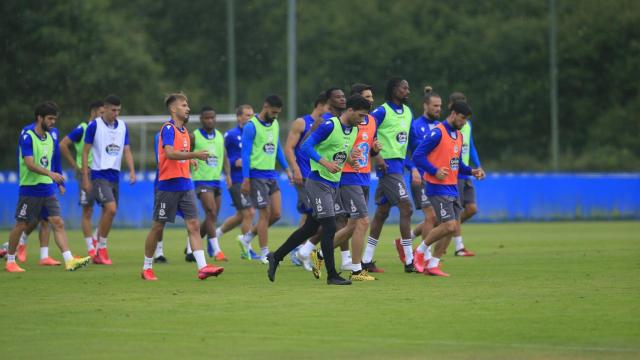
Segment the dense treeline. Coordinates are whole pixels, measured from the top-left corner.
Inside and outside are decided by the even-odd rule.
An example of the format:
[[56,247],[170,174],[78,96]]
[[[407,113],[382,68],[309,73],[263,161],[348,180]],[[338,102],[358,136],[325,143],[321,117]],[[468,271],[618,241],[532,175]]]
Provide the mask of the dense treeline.
[[[475,113],[474,138],[486,168],[493,170],[549,170],[549,10],[547,1],[511,0],[445,2],[406,0],[385,1],[298,0],[297,19],[298,73],[298,112],[305,113],[319,90],[334,85],[347,87],[355,81],[374,84],[381,102],[387,77],[398,75],[406,77],[412,88],[411,103],[416,114],[421,113],[421,89],[428,83],[444,96],[455,90],[466,92]],[[206,102],[226,113],[228,109],[226,1],[104,0],[9,0],[0,2],[1,78],[0,122],[4,130],[0,134],[0,149],[7,155],[2,158],[1,168],[14,168],[18,126],[30,120],[34,103],[52,98],[63,108],[59,125],[64,133],[85,116],[87,103],[112,92],[124,99],[124,111],[129,114],[162,114],[162,96],[178,89],[188,94],[195,109]],[[558,44],[561,168],[567,170],[640,170],[640,2],[631,0],[558,0]],[[258,105],[267,93],[286,94],[286,0],[237,0],[235,4],[238,101]]]

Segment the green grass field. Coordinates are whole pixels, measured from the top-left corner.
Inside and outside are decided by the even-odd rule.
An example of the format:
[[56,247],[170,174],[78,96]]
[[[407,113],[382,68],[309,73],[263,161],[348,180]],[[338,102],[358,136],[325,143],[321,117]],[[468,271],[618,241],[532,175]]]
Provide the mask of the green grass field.
[[[3,358],[87,359],[140,358],[186,359],[191,358],[333,359],[513,358],[549,359],[600,358],[640,358],[640,222],[472,224],[465,227],[465,243],[479,255],[474,258],[446,257],[442,268],[453,275],[448,279],[403,273],[391,242],[398,226],[386,226],[376,255],[379,265],[387,270],[375,282],[357,283],[349,287],[331,287],[284,259],[274,284],[267,281],[265,265],[240,260],[234,232],[225,236],[220,243],[230,260],[222,277],[199,281],[195,275],[195,265],[183,262],[184,230],[170,229],[165,236],[168,264],[155,266],[158,282],[143,282],[140,278],[145,230],[114,230],[110,237],[110,251],[114,266],[95,266],[73,273],[38,266],[37,236],[31,236],[26,274],[0,274],[2,284],[0,345]],[[292,229],[275,227],[270,233],[272,250],[279,246]],[[85,251],[79,230],[69,233],[74,252]],[[59,251],[51,246],[51,254],[60,259]]]

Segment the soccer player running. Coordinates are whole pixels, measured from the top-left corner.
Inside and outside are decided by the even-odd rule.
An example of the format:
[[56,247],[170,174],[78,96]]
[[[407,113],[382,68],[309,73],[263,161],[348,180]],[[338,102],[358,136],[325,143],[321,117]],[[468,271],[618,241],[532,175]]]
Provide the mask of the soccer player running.
[[[159,181],[158,165],[159,161],[158,146],[160,139],[161,131],[154,133],[154,152],[156,164],[156,170],[154,182],[154,191],[153,195],[155,200]],[[163,264],[168,262],[168,259],[165,257],[163,249],[163,234],[161,234],[158,240],[154,254],[154,263],[158,263]],[[176,214],[180,216],[182,214]],[[195,259],[192,260],[195,261]]]
[[[358,133],[353,147],[361,152],[361,157],[356,159],[357,169],[348,163],[344,166],[341,178],[339,191],[343,209],[348,215],[346,226],[336,232],[333,246],[338,246],[352,238],[352,251],[350,281],[370,281],[376,279],[362,268],[362,256],[365,236],[369,225],[368,214],[368,205],[370,186],[371,156],[375,156],[382,147],[375,137],[376,131],[375,119],[368,114],[358,126]],[[354,84],[351,89],[351,96],[358,94],[366,99],[372,107],[374,101],[372,86],[362,84]],[[345,269],[345,258],[341,267]]]
[[[310,173],[310,163],[309,158],[301,151],[301,144],[316,121],[323,120],[322,115],[327,112],[327,98],[325,92],[321,92],[314,102],[314,108],[311,113],[298,118],[294,120],[291,126],[284,149],[285,156],[293,175],[292,181],[296,189],[297,195],[297,200],[296,209],[301,214],[299,226],[302,226],[313,210],[306,203],[307,196],[304,192],[304,184]],[[294,265],[303,265],[307,271],[312,271],[309,257],[299,258],[296,253],[297,248],[292,251],[291,258]],[[312,243],[310,252],[316,246]]]
[[290,251],[317,232],[320,227],[320,241],[323,252],[327,274],[327,285],[350,285],[352,281],[341,278],[335,269],[333,245],[333,240],[336,230],[335,209],[340,207],[338,191],[342,169],[348,160],[357,171],[358,165],[355,159],[360,158],[362,154],[358,148],[352,151],[358,132],[357,125],[361,123],[367,115],[371,105],[366,99],[359,95],[354,95],[347,100],[346,109],[339,118],[334,117],[326,121],[303,142],[302,150],[311,160],[311,172],[305,184],[306,193],[308,197],[308,203],[314,210],[313,215],[307,217],[305,223],[291,235],[281,247],[267,256],[269,263],[267,274],[270,281],[274,281],[277,268],[280,262]]
[[[221,203],[221,195],[220,180],[223,168],[227,169],[224,173],[228,174],[229,164],[226,154],[223,136],[216,128],[216,111],[210,106],[204,106],[200,112],[201,128],[197,129],[190,134],[191,145],[193,152],[208,151],[208,157],[204,160],[196,159],[192,166],[191,171],[197,197],[200,201],[205,214],[205,220],[201,225],[200,235],[208,240],[207,250],[210,257],[215,257],[216,261],[227,261],[226,257],[222,251],[215,231],[217,218]],[[226,180],[230,188],[231,180],[227,175]]]
[[[302,140],[303,143],[318,127],[326,121],[334,117],[340,117],[346,108],[346,99],[344,91],[340,88],[336,87],[332,87],[324,91],[327,102],[327,111],[320,116],[322,117],[316,120]],[[318,280],[321,276],[321,271],[323,258],[320,251],[315,250],[315,246],[320,242],[320,238],[316,234],[307,241],[296,251],[295,256],[302,262],[306,269],[310,260],[313,274]],[[343,259],[343,267],[350,267],[352,261],[350,255],[348,242],[342,242],[340,246]],[[336,212],[336,217],[337,228],[343,228],[346,224],[346,215],[341,206]]]
[[177,211],[181,211],[189,235],[190,243],[197,265],[199,279],[205,279],[211,276],[219,276],[225,268],[207,264],[205,258],[200,230],[194,185],[191,179],[190,164],[195,165],[195,159],[206,161],[210,154],[205,150],[191,152],[190,137],[186,126],[190,110],[187,97],[182,93],[168,95],[165,104],[172,118],[163,124],[158,147],[158,189],[155,195],[152,226],[146,239],[143,269],[141,276],[143,280],[158,280],[153,270],[153,258],[158,240],[162,238],[162,233],[167,222],[174,222]]
[[[40,225],[39,235],[40,251],[40,260],[39,265],[46,266],[59,266],[61,263],[50,257],[48,250],[50,230],[49,224],[47,220],[48,216],[46,209],[41,212],[38,219],[28,224],[20,236],[17,251],[17,261],[23,263],[27,261],[27,247],[29,235]],[[52,157],[52,162],[51,167],[54,172],[58,173],[62,173],[60,158],[60,150],[58,142],[59,138],[59,133],[56,127],[52,127],[49,131],[54,142],[54,151]],[[18,144],[18,153],[19,155],[24,136],[29,130],[33,130],[36,125],[36,121],[22,128]],[[0,259],[6,255],[9,243],[5,242],[0,250]],[[58,188],[62,196],[66,190],[64,184],[56,185],[51,184],[54,189]],[[21,161],[20,155],[17,162]]]
[[[458,179],[458,192],[460,205],[463,209],[460,215],[457,228],[453,235],[453,239],[455,243],[455,256],[461,256],[466,257],[475,256],[475,253],[468,250],[464,246],[461,234],[461,224],[467,221],[477,213],[475,189],[470,176],[459,174]],[[462,160],[465,165],[470,165],[470,160],[477,168],[481,168],[479,157],[472,136],[472,126],[471,121],[469,118],[460,131],[463,135]],[[437,258],[441,258],[445,253],[451,241],[451,237],[436,243],[433,255]],[[458,101],[467,102],[466,96],[460,92],[453,92],[449,97],[449,106]]]
[[64,194],[64,178],[60,173],[60,163],[59,159],[56,171],[52,171],[53,158],[59,150],[58,137],[54,138],[51,132],[57,119],[58,113],[58,107],[53,101],[48,101],[35,106],[35,126],[29,127],[27,131],[21,134],[19,156],[20,179],[19,197],[15,215],[16,223],[9,235],[9,243],[5,271],[10,272],[25,272],[16,262],[16,252],[20,237],[30,223],[35,222],[44,213],[52,227],[55,235],[55,240],[63,255],[66,270],[73,271],[88,264],[91,257],[75,258],[70,251],[59,204],[55,195],[54,184],[55,182]]
[[[224,134],[224,144],[230,165],[230,176],[232,184],[229,190],[233,205],[236,209],[236,213],[232,216],[224,220],[221,226],[216,229],[216,236],[219,240],[223,234],[232,230],[240,224],[242,234],[238,236],[239,241],[246,234],[251,237],[252,224],[255,211],[251,203],[249,196],[245,196],[241,191],[242,175],[242,160],[241,155],[242,141],[242,132],[245,125],[254,115],[254,109],[249,105],[245,104],[239,106],[236,111],[237,126],[231,129]],[[249,242],[249,256],[245,251],[241,251],[241,259],[258,260],[262,258],[254,252]]]
[[[83,121],[60,142],[61,155],[67,160],[74,170],[78,184],[82,184],[82,154],[85,142],[85,136],[88,123],[99,117],[103,117],[105,109],[103,101],[98,100],[90,103],[90,113],[87,122]],[[81,226],[86,244],[89,256],[94,257],[96,253],[97,236],[92,233],[92,218],[95,199],[92,193],[88,193],[80,187],[79,196],[79,204],[82,208]],[[73,157],[69,148],[72,144],[75,149],[76,157]],[[92,160],[92,154],[89,152],[88,165],[91,166]]]
[[[473,169],[461,162],[463,140],[460,131],[472,113],[471,109],[467,103],[459,101],[452,104],[449,115],[446,120],[436,126],[420,144],[414,153],[412,159],[416,166],[425,172],[424,178],[426,182],[426,194],[434,207],[438,220],[439,225],[430,231],[423,242],[425,247],[451,236],[455,231],[461,208],[458,201],[458,192],[457,185],[459,173],[466,175],[472,175],[479,179],[483,179],[485,175],[483,169]],[[439,258],[432,256],[429,260],[425,274],[436,276],[450,276],[443,272],[439,265]]]
[[[287,164],[279,140],[279,124],[277,118],[282,109],[283,103],[281,98],[276,95],[270,95],[265,98],[262,109],[259,114],[255,115],[244,127],[242,137],[242,169],[243,181],[240,190],[246,195],[250,195],[252,203],[259,210],[259,217],[256,229],[261,250],[261,262],[267,265],[268,243],[268,228],[280,219],[281,213],[281,194],[277,181],[278,174],[275,169],[276,157],[281,167],[286,171],[290,180],[292,176]],[[240,241],[244,253],[249,257],[249,246],[252,236],[246,234]]]
[[[116,95],[110,95],[104,100],[105,110],[104,115],[90,122],[86,130],[82,155],[83,189],[88,193],[92,193],[97,202],[103,207],[98,227],[98,242],[95,256],[93,258],[94,264],[112,265],[107,249],[107,240],[117,209],[117,205],[119,198],[119,183],[121,164],[123,155],[129,169],[129,184],[135,183],[136,177],[133,159],[130,149],[128,131],[126,124],[117,118],[121,110],[121,101]],[[90,151],[92,155],[92,160],[89,164],[89,155]]]
[[[430,86],[426,86],[424,91],[423,106],[423,115],[413,120],[409,137],[409,147],[406,162],[406,166],[411,173],[411,189],[414,205],[416,210],[422,210],[424,214],[424,220],[413,229],[411,236],[412,240],[421,235],[423,240],[432,228],[436,226],[436,215],[434,209],[425,192],[424,171],[416,167],[411,158],[417,147],[431,131],[440,123],[439,118],[441,113],[442,99]],[[414,266],[418,272],[423,272],[425,265],[424,260],[426,252],[428,259],[430,256],[429,249],[421,244],[414,252]],[[401,238],[395,240],[397,252],[402,263],[405,264],[405,253],[401,243]]]
[[371,115],[376,119],[377,131],[377,137],[382,146],[380,154],[376,157],[377,175],[379,180],[375,195],[377,208],[370,229],[370,234],[363,258],[363,268],[371,272],[385,272],[376,266],[373,257],[384,223],[388,216],[392,206],[397,206],[400,213],[399,225],[402,245],[405,255],[404,271],[408,273],[416,272],[413,263],[413,251],[411,237],[411,222],[412,208],[403,175],[404,166],[407,150],[410,127],[413,117],[410,108],[406,105],[410,91],[408,82],[401,78],[393,78],[388,81],[385,94],[385,103],[373,111]]

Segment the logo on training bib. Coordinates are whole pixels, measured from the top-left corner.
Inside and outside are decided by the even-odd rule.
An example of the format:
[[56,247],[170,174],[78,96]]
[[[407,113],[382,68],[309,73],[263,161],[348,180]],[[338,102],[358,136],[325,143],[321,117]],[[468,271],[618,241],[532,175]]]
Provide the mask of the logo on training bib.
[[407,133],[403,131],[403,132],[398,133],[398,134],[396,137],[397,142],[401,144],[405,144],[407,141]]
[[459,168],[459,157],[455,157],[450,160],[450,166],[451,170],[458,170]]
[[263,146],[263,150],[265,154],[271,155],[275,153],[275,145],[272,143],[267,143]]
[[218,165],[218,160],[217,156],[213,155],[209,155],[211,156],[208,156],[206,162],[208,166],[213,167],[217,167]]
[[44,156],[42,156],[39,160],[40,165],[45,168],[48,167],[49,161],[46,155]]
[[468,153],[469,149],[469,145],[467,144],[463,144],[462,149],[462,153],[463,155]]
[[340,151],[342,152],[335,153],[333,156],[333,161],[337,162],[339,165],[343,164],[346,160],[347,156],[346,152]]
[[453,150],[455,154],[457,154],[459,149],[457,145],[454,145],[454,146]]
[[115,144],[110,144],[106,146],[105,151],[108,155],[115,156],[116,156],[119,154],[120,150],[120,146],[119,146]]

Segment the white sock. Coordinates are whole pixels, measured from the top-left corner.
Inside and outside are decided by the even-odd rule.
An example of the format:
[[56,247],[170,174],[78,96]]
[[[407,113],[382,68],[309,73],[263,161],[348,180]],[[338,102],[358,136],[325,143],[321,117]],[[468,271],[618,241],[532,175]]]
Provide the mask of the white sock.
[[402,239],[401,242],[404,251],[405,257],[405,264],[408,265],[412,263],[413,261],[413,257],[412,240],[410,239]]
[[367,241],[367,245],[365,251],[362,261],[364,263],[369,263],[372,261],[376,246],[377,246],[378,240],[373,238],[369,236]]
[[147,258],[145,255],[144,259],[143,270],[152,269],[153,263],[153,258]]
[[432,258],[431,247],[426,247],[426,251],[424,253],[424,258],[426,262]]
[[21,245],[25,245],[27,244],[28,236],[27,237],[26,233],[22,232],[19,240],[19,244]]
[[101,235],[98,244],[98,249],[108,248],[107,247],[107,237],[103,237]]
[[255,235],[250,231],[243,235],[243,237],[242,241],[248,246]]
[[269,251],[268,247],[262,247],[261,249],[261,253],[262,257],[266,257],[269,252]]
[[62,253],[64,261],[67,262],[73,259],[73,255],[72,254],[69,250]]
[[208,240],[214,250],[214,255],[218,254],[221,250],[219,244],[218,238],[216,237],[212,238],[209,238]]
[[40,250],[40,258],[41,260],[46,258],[49,257],[49,248],[47,247],[41,247]]
[[419,245],[416,249],[416,251],[422,253],[426,253],[428,250],[428,248],[424,242],[425,241],[421,241]]
[[357,272],[362,270],[362,268],[361,263],[357,263],[359,264],[353,264],[352,268],[352,272]]
[[15,259],[16,255],[15,254],[11,255],[12,254],[7,254],[7,263],[11,263],[11,262],[15,263]]
[[464,246],[462,236],[454,236],[453,239],[455,242],[455,247],[456,251],[458,251],[464,248]]
[[440,260],[440,259],[435,257],[431,257],[428,264],[427,268],[431,268],[438,267]]
[[92,235],[94,240],[95,238],[97,241],[98,237],[98,228],[96,228],[93,233]]
[[348,250],[344,251],[341,251],[342,261],[342,265],[349,264],[351,263],[351,258],[350,251]]
[[307,240],[300,248],[298,251],[298,253],[301,257],[308,258],[315,247],[315,245],[309,241]]
[[85,240],[87,247],[88,250],[93,250],[94,248],[93,242],[93,238],[91,237],[85,237]]
[[192,252],[196,260],[197,264],[199,270],[206,266],[207,265],[204,253],[204,250],[197,250]]
[[221,228],[222,227],[218,227],[217,229],[216,227],[215,233],[216,235],[215,236],[216,238],[220,238],[224,233]]
[[411,239],[412,241],[416,239],[417,235],[414,234],[413,229],[411,232]]
[[154,257],[164,256],[163,251],[163,241],[158,241],[157,244],[154,254]]
[[186,246],[187,250],[187,254],[191,254],[193,253],[190,242],[189,237],[187,237]]

